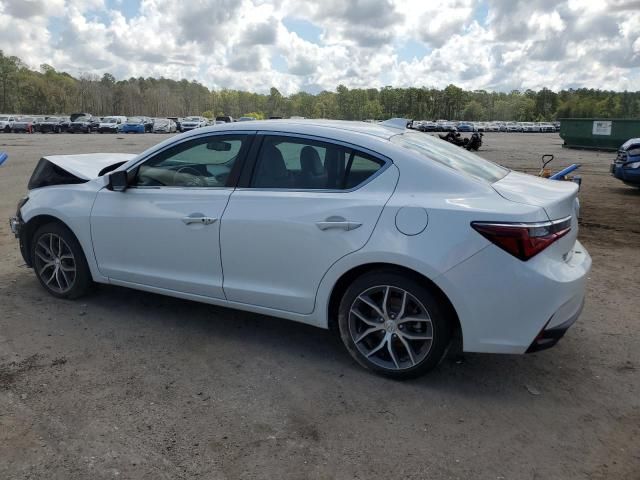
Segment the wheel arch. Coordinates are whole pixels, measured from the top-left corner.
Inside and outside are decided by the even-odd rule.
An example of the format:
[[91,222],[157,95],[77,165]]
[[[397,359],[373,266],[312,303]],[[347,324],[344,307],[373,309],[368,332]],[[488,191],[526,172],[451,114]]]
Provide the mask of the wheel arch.
[[[33,265],[33,260],[31,257],[33,236],[38,229],[42,226],[51,223],[57,223],[69,230],[84,251],[84,249],[76,234],[68,224],[59,218],[55,216],[47,214],[41,214],[33,217],[26,222],[20,234],[21,251],[26,264],[31,268]],[[88,258],[87,253],[84,252],[86,258]]]
[[363,264],[353,267],[342,274],[334,284],[329,297],[327,312],[327,324],[330,330],[337,332],[338,314],[339,305],[342,297],[349,285],[357,278],[366,273],[373,271],[391,271],[405,275],[413,279],[433,292],[442,302],[449,312],[454,323],[453,328],[453,339],[462,343],[462,329],[458,314],[455,308],[443,290],[432,280],[426,276],[418,272],[407,267],[391,263],[377,262]]

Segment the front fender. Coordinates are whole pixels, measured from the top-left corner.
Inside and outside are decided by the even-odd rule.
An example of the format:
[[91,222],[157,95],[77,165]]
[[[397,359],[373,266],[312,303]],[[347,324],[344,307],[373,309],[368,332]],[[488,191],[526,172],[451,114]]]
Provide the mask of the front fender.
[[[90,223],[90,216],[92,207],[101,182],[97,180],[81,184],[52,186],[31,190],[28,195],[29,199],[21,209],[20,213],[25,224],[25,232],[33,233],[33,225],[39,223],[38,219],[44,217],[53,217],[62,223],[72,231],[78,240],[82,248],[94,280],[99,281],[108,281],[99,272],[93,251],[91,238]],[[30,243],[30,239],[26,238],[26,242]]]

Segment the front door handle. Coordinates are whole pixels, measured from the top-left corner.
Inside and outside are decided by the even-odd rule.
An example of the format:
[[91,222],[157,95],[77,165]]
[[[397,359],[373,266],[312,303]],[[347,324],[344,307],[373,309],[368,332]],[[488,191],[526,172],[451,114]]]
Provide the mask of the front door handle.
[[362,226],[362,223],[350,221],[347,220],[342,217],[329,217],[324,221],[316,222],[316,226],[323,231],[330,229],[341,229],[347,231],[354,230]]
[[182,222],[186,225],[194,224],[198,224],[209,225],[215,223],[218,219],[204,216],[188,216],[182,218]]

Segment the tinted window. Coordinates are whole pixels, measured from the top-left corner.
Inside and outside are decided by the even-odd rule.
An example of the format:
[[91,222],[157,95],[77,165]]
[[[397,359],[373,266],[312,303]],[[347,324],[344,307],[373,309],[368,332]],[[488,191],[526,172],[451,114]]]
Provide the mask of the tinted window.
[[306,189],[320,190],[325,189],[333,190],[350,189],[360,185],[382,168],[384,162],[346,147],[329,143],[286,137],[266,136],[257,159],[251,186],[257,188],[281,188],[301,190]]
[[231,135],[227,136],[212,136],[189,141],[167,150],[151,158],[139,167],[134,184],[138,186],[202,187],[224,187],[246,140],[246,135]]
[[507,169],[485,159],[464,149],[442,140],[431,136],[412,132],[409,132],[391,137],[391,142],[417,153],[427,159],[436,161],[453,169],[477,179],[492,183],[502,178],[508,173]]

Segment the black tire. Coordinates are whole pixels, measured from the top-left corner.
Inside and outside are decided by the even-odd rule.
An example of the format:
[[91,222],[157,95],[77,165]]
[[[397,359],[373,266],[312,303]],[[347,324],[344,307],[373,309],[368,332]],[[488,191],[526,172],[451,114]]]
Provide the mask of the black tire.
[[[444,355],[450,342],[453,322],[449,310],[442,300],[428,288],[409,277],[394,270],[379,270],[364,274],[356,279],[347,289],[340,303],[338,322],[339,332],[343,343],[353,358],[362,366],[384,376],[399,379],[413,378],[421,375],[436,367]],[[427,319],[416,322],[400,322],[405,316],[401,316],[396,302],[396,311],[400,316],[396,318],[397,324],[379,319],[382,330],[371,333],[366,339],[358,342],[362,347],[356,345],[354,327],[362,317],[352,315],[352,307],[360,310],[359,304],[368,308],[367,304],[355,303],[361,302],[360,297],[378,289],[384,289],[390,287],[389,301],[393,302],[393,295],[402,296],[402,291],[408,292],[404,298],[414,297],[407,301],[407,308],[417,312],[424,307]],[[373,350],[384,341],[379,335],[389,339],[383,348],[370,359],[360,350],[370,348],[363,344],[370,342]],[[427,338],[430,333],[431,340],[413,340],[405,336],[419,336],[420,332]],[[393,308],[388,308],[390,318],[394,318]],[[390,367],[386,367],[379,362],[389,362]],[[363,328],[371,329],[368,322]],[[357,332],[360,337],[364,330]],[[404,345],[409,345],[410,353]],[[386,355],[388,359],[380,358]],[[390,356],[391,351],[396,352]],[[391,365],[391,359],[395,365]]]
[[5,125],[4,132],[7,133],[11,133],[11,127],[7,125],[6,127]]
[[[80,297],[86,294],[93,284],[91,274],[83,250],[75,236],[67,227],[59,223],[53,222],[44,225],[37,229],[31,240],[31,256],[33,268],[40,283],[50,294],[58,298],[73,299]],[[67,290],[59,291],[55,287],[56,281],[59,286],[60,281],[52,270],[55,266],[45,268],[41,267],[45,261],[42,257],[43,252],[47,257],[47,249],[42,247],[39,243],[42,239],[43,244],[50,245],[51,235],[63,239],[62,247],[54,241],[53,249],[60,248],[62,257],[68,257],[68,253],[72,254],[73,265],[75,269],[73,279],[66,281]],[[72,264],[68,258],[64,259],[58,263],[61,269],[64,261],[68,267]],[[50,275],[56,278],[49,286],[47,279]],[[59,278],[68,278],[66,273]]]

